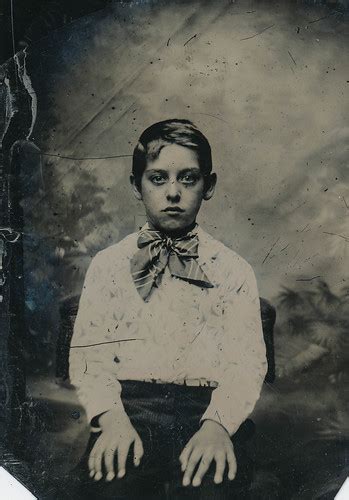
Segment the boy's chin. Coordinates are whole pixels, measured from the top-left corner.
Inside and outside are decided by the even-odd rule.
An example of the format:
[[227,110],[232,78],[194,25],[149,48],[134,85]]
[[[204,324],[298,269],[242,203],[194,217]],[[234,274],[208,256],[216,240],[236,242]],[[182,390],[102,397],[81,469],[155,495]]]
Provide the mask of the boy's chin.
[[192,227],[195,222],[187,222],[176,220],[170,220],[168,221],[162,221],[158,224],[158,228],[157,229],[165,233],[179,233],[187,230],[188,229]]

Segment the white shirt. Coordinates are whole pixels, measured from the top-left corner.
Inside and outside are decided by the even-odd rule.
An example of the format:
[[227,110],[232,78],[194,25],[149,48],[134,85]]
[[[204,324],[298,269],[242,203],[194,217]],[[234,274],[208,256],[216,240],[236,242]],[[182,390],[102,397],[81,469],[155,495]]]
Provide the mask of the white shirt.
[[259,295],[253,270],[247,262],[234,252],[197,227],[199,242],[199,255],[198,262],[214,287],[204,288],[172,276],[166,268],[159,287],[154,289],[148,302],[144,302],[137,291],[130,273],[130,260],[137,250],[137,233],[133,233],[118,243],[98,253],[92,261],[86,275],[74,329],[70,353],[70,377],[89,419],[112,408],[124,413],[120,396],[122,387],[118,380],[160,379],[165,382],[174,382],[181,379],[199,379],[218,383],[213,391],[210,403],[202,418],[217,421],[232,435],[252,411],[259,396],[267,368],[266,353],[261,324]]

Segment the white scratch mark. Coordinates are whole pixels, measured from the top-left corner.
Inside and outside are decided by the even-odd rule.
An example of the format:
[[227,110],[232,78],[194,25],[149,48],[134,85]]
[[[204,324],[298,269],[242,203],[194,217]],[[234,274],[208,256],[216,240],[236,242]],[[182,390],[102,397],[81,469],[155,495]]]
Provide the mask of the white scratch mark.
[[26,65],[27,51],[26,53],[27,47],[21,53],[15,54],[14,59],[17,65],[18,75],[29,95],[31,100],[31,124],[26,139],[28,140],[32,134],[34,126],[36,121],[37,113],[37,97],[30,78],[27,71]]
[[14,97],[11,92],[10,82],[9,78],[5,77],[4,80],[5,85],[7,89],[5,105],[6,107],[5,115],[6,113],[5,126],[1,136],[1,144],[6,134],[11,121],[17,110]]

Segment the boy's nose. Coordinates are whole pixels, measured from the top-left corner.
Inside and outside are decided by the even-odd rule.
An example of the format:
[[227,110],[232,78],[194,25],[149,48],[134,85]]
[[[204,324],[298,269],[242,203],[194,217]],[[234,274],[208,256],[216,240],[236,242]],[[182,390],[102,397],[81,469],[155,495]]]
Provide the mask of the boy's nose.
[[173,181],[172,181],[168,184],[167,195],[167,199],[170,201],[179,201],[181,195],[180,188],[180,187],[177,182]]

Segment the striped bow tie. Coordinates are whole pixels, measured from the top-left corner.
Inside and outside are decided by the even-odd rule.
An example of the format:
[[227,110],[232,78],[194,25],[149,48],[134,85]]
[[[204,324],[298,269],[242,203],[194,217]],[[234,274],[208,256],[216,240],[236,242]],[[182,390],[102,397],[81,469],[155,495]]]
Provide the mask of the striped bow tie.
[[138,292],[145,302],[148,299],[154,286],[158,286],[161,280],[161,276],[167,265],[172,276],[188,281],[196,285],[204,287],[214,287],[197,262],[199,241],[197,234],[191,232],[182,237],[172,239],[158,231],[149,229],[145,229],[140,232],[137,243],[139,249],[131,259],[131,271],[132,277]]

